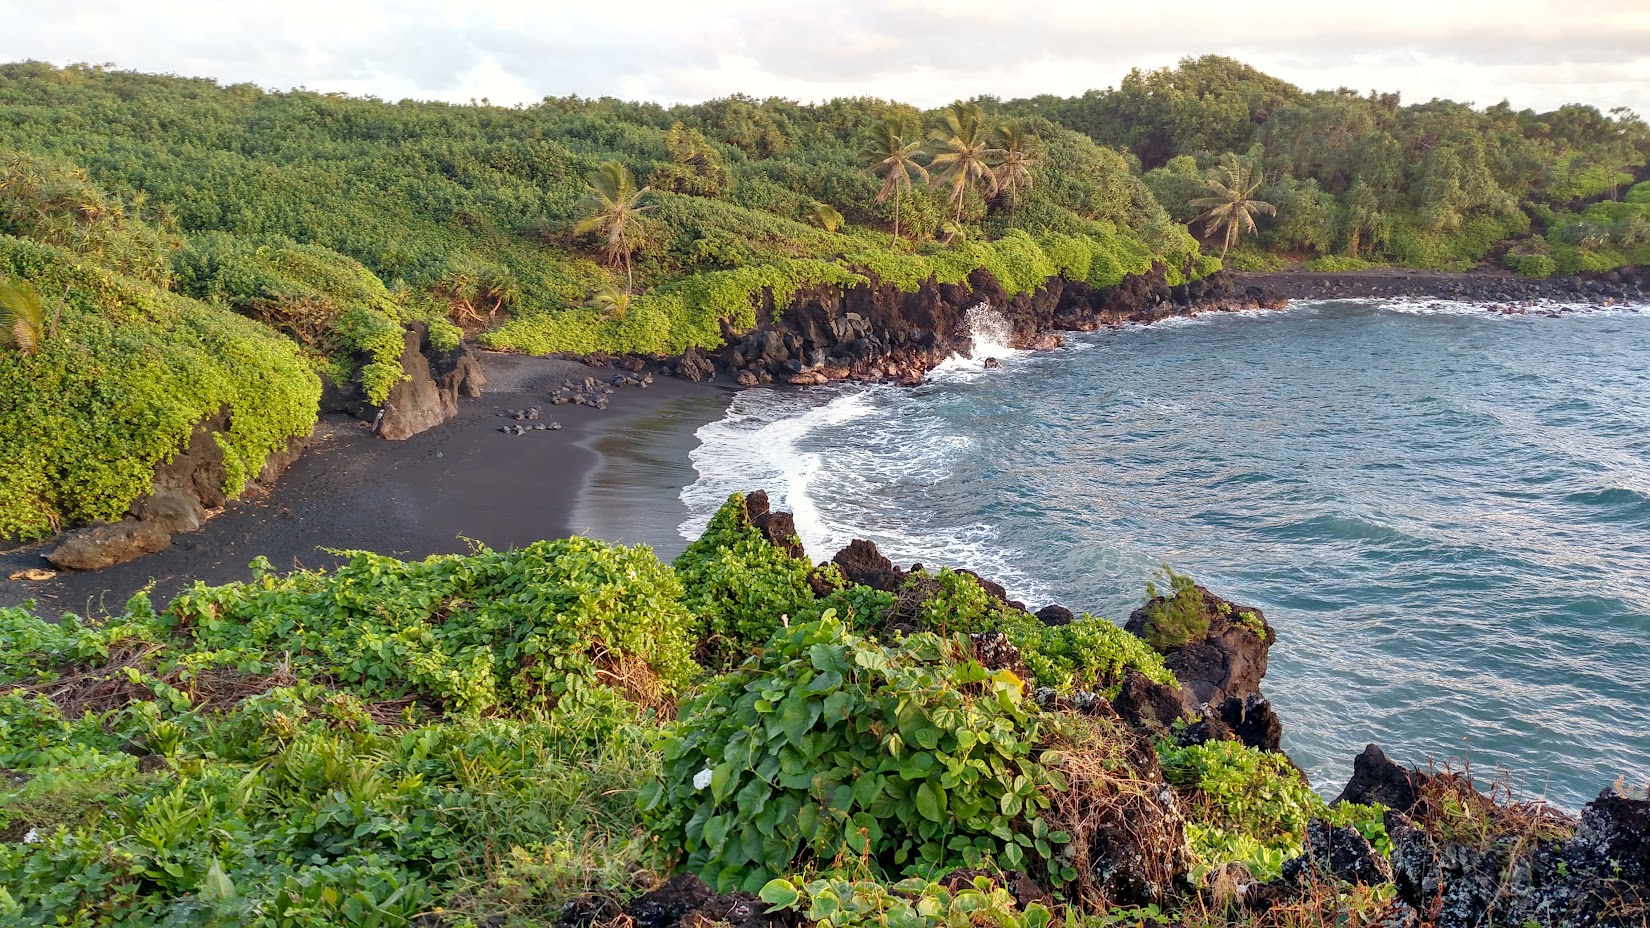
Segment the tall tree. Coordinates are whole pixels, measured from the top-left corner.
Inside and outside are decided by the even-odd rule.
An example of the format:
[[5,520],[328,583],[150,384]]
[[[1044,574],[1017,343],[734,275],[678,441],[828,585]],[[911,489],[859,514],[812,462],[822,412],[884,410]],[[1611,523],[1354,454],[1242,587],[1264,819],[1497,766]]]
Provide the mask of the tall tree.
[[593,233],[606,240],[608,264],[614,264],[622,257],[627,277],[627,289],[634,289],[634,282],[631,255],[635,239],[642,229],[641,214],[652,209],[652,205],[641,205],[642,198],[651,190],[647,187],[637,188],[633,177],[627,166],[616,160],[601,162],[597,171],[588,176],[587,190],[581,204],[587,216],[574,227],[575,234]]
[[897,246],[901,213],[901,193],[912,186],[913,178],[928,179],[928,171],[916,160],[922,151],[923,144],[921,139],[906,141],[913,129],[909,121],[896,117],[888,117],[873,124],[866,135],[864,148],[872,163],[869,170],[882,178],[883,182],[874,201],[879,204],[886,202],[890,195],[894,198],[894,224],[891,248]]
[[939,124],[930,133],[931,151],[930,166],[939,171],[934,180],[938,184],[949,188],[950,198],[956,209],[955,221],[961,223],[962,208],[968,191],[978,184],[985,184],[987,196],[996,194],[998,184],[993,168],[1003,151],[991,145],[993,135],[989,119],[977,104],[957,101],[942,111]]
[[1240,159],[1234,154],[1228,154],[1217,175],[1206,180],[1211,196],[1192,200],[1190,205],[1206,210],[1193,221],[1203,222],[1208,233],[1224,231],[1224,241],[1221,256],[1222,260],[1244,230],[1252,234],[1258,231],[1254,218],[1256,214],[1275,215],[1277,209],[1270,203],[1255,199],[1255,194],[1264,182],[1263,177],[1257,176],[1246,159]]
[[996,128],[995,141],[1001,153],[993,172],[996,185],[1009,198],[1010,228],[1014,227],[1017,202],[1020,191],[1033,185],[1033,170],[1040,165],[1042,156],[1040,139],[1016,120],[1008,120]]

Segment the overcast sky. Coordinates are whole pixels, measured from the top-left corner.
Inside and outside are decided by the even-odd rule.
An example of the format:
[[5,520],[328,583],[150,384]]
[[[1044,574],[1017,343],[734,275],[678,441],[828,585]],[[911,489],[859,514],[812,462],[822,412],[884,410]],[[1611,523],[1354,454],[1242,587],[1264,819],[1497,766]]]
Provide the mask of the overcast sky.
[[130,69],[383,97],[530,103],[548,95],[614,96],[667,102],[694,101],[738,92],[811,101],[846,95],[872,95],[931,106],[983,93],[1009,97],[1113,86],[1132,68],[1168,65],[1185,55],[1229,54],[1308,89],[1338,87],[1400,91],[1409,103],[1443,96],[1484,106],[1506,98],[1516,106],[1549,109],[1567,101],[1629,107],[1650,116],[1650,0],[1386,0],[1371,4],[1253,0],[1215,4],[1153,0],[845,0],[837,3],[790,0],[540,0],[528,4],[492,0],[259,0],[0,0],[0,60],[108,63]]

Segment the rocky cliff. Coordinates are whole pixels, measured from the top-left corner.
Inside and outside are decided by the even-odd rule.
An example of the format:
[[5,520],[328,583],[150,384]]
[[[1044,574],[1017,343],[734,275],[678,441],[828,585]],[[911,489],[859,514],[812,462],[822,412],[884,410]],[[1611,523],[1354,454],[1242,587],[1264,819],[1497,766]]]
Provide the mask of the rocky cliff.
[[1097,288],[1061,277],[1051,278],[1036,290],[1009,295],[988,271],[975,271],[964,284],[925,283],[913,292],[905,292],[867,272],[870,283],[852,287],[819,287],[801,292],[786,306],[765,305],[759,309],[757,326],[748,332],[724,331],[725,347],[713,352],[691,351],[674,363],[675,372],[686,379],[702,381],[724,370],[743,385],[778,382],[807,385],[843,380],[914,383],[953,354],[969,352],[973,336],[968,311],[985,303],[1005,322],[1012,348],[1053,348],[1062,344],[1058,331],[1086,331],[1127,322],[1144,322],[1201,311],[1283,304],[1260,289],[1238,290],[1224,273],[1172,287],[1161,265],[1146,274],[1131,276],[1115,287]]

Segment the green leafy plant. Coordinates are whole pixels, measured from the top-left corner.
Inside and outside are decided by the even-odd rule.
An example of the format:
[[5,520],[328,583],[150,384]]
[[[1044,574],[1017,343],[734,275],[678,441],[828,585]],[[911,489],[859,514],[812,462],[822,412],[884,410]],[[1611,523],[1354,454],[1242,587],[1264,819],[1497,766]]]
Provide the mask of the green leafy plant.
[[1037,763],[1041,713],[1021,695],[1021,682],[1008,672],[993,673],[967,657],[965,647],[930,634],[915,635],[889,647],[852,634],[830,615],[780,631],[753,660],[708,685],[684,706],[664,745],[664,779],[643,792],[642,805],[661,841],[684,852],[683,866],[716,886],[755,889],[794,867],[860,857],[881,873],[933,874],[990,859],[1017,867],[1035,856],[1050,856],[1067,835],[1049,830],[1040,817],[1050,791],[1064,788],[1063,780]]
[[1242,862],[1257,880],[1275,879],[1287,859],[1300,855],[1307,825],[1312,818],[1323,818],[1335,825],[1355,826],[1383,855],[1392,851],[1383,822],[1384,808],[1346,803],[1328,806],[1284,755],[1256,750],[1235,741],[1213,741],[1180,748],[1162,740],[1157,747],[1165,778],[1182,792],[1189,804],[1188,838],[1197,861],[1191,876],[1196,883],[1225,863]]
[[[419,695],[436,700],[454,714],[475,714],[510,707],[517,711],[608,699],[615,692],[646,705],[663,705],[694,673],[689,635],[692,620],[680,604],[681,587],[672,573],[644,547],[625,548],[574,537],[501,553],[482,549],[469,556],[435,556],[418,563],[361,552],[334,574],[298,573],[277,579],[263,564],[253,582],[214,588],[198,585],[172,602],[167,613],[191,627],[202,645],[264,654],[276,647],[290,650],[292,663],[324,673],[373,696]],[[250,665],[264,670],[266,657]]]
[[955,889],[921,878],[904,879],[891,886],[871,879],[852,880],[830,876],[812,880],[794,876],[771,880],[760,889],[760,897],[771,906],[769,913],[790,911],[811,923],[832,928],[973,928],[980,925],[996,928],[1046,928],[1054,920],[1051,911],[1041,903],[1032,903],[1021,909],[1013,895],[987,877],[981,875]]

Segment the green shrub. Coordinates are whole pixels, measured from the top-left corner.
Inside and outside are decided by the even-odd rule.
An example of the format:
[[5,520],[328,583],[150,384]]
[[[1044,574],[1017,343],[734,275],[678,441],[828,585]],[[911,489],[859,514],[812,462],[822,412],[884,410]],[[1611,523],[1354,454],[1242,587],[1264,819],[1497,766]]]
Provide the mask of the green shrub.
[[273,653],[290,654],[292,664],[332,678],[374,699],[417,694],[437,701],[451,713],[520,712],[604,699],[616,690],[641,703],[657,704],[669,698],[693,675],[691,618],[680,602],[681,588],[673,573],[644,547],[626,548],[574,537],[500,553],[481,548],[469,556],[445,555],[409,563],[363,551],[333,574],[301,572],[277,578],[263,562],[252,582],[213,587],[198,584],[172,602],[167,613],[189,627],[200,647],[238,653],[261,673],[268,670]]
[[1252,245],[1244,244],[1230,250],[1225,259],[1225,264],[1230,270],[1246,272],[1270,272],[1282,270],[1285,262],[1281,256],[1260,251]]
[[816,925],[841,928],[1046,928],[1053,919],[1048,907],[1036,902],[1027,904],[1022,911],[1013,894],[981,875],[957,890],[920,878],[905,879],[891,886],[872,880],[829,876],[813,880],[792,876],[772,880],[761,889],[761,898],[771,906],[769,913],[789,911]]
[[1508,253],[1504,259],[1505,266],[1522,276],[1534,278],[1545,278],[1553,276],[1558,270],[1557,264],[1551,256],[1540,254],[1520,254]]
[[682,603],[694,614],[701,652],[722,659],[741,659],[750,649],[767,641],[786,618],[801,623],[817,618],[816,597],[808,579],[813,567],[805,560],[794,558],[773,545],[749,522],[743,494],[734,493],[714,514],[701,536],[686,548],[673,564],[683,589]]
[[886,646],[850,633],[831,615],[781,631],[746,665],[712,682],[684,706],[664,743],[664,779],[643,792],[642,807],[662,845],[684,852],[683,866],[719,888],[759,889],[776,875],[854,855],[880,873],[929,875],[991,859],[1013,868],[1051,855],[1066,835],[1050,831],[1039,815],[1048,803],[1045,792],[1065,785],[1037,762],[1042,719],[1010,672],[992,673],[965,656],[967,648],[926,633]]
[[[358,262],[323,246],[299,244],[283,236],[235,236],[220,232],[197,235],[175,260],[179,290],[199,298],[227,305],[284,333],[315,354],[321,367],[342,382],[355,375],[353,356],[365,358],[358,375],[369,402],[382,403],[404,375],[401,366],[404,324],[410,318],[378,277]],[[462,333],[449,321],[425,313],[433,341],[454,348]]]
[[67,294],[57,337],[46,339],[37,354],[0,351],[0,433],[0,537],[39,538],[63,527],[99,520],[116,520],[152,486],[154,468],[182,448],[197,424],[227,407],[231,415],[227,430],[215,436],[225,458],[225,493],[235,497],[259,474],[267,456],[314,428],[320,393],[319,381],[294,344],[249,319],[74,260],[57,248],[0,235],[0,277],[18,277],[33,283],[44,295]]
[[57,622],[48,622],[32,613],[32,603],[21,607],[0,607],[0,651],[8,657],[0,667],[0,685],[40,677],[72,664],[97,665],[108,659],[111,647],[161,641],[163,633],[148,606],[147,598],[141,594],[127,604],[128,613],[103,624],[90,624],[71,614],[66,614]]
[[1226,862],[1243,862],[1258,880],[1264,881],[1278,877],[1284,861],[1301,854],[1307,823],[1319,817],[1339,826],[1353,825],[1383,853],[1390,853],[1381,807],[1345,803],[1327,807],[1285,755],[1260,751],[1235,741],[1213,741],[1181,748],[1162,740],[1157,747],[1165,778],[1182,792],[1188,802],[1187,836],[1198,863],[1193,872],[1194,882]]
[[[1146,615],[1141,637],[1156,651],[1163,652],[1184,646],[1207,635],[1211,620],[1203,596],[1190,576],[1176,573],[1165,563],[1158,578],[1148,581],[1146,590],[1148,601],[1143,608]],[[1166,583],[1168,588],[1159,587],[1159,581]]]
[[1085,615],[1066,625],[1050,626],[1025,611],[1008,607],[989,595],[973,576],[943,568],[935,574],[919,573],[907,581],[908,592],[922,591],[924,597],[917,610],[921,626],[942,633],[1001,631],[1018,650],[1037,683],[1067,693],[1076,690],[1097,692],[1111,698],[1117,695],[1127,669],[1138,670],[1155,682],[1177,686],[1176,679],[1163,663],[1163,658],[1139,639],[1106,619]]

